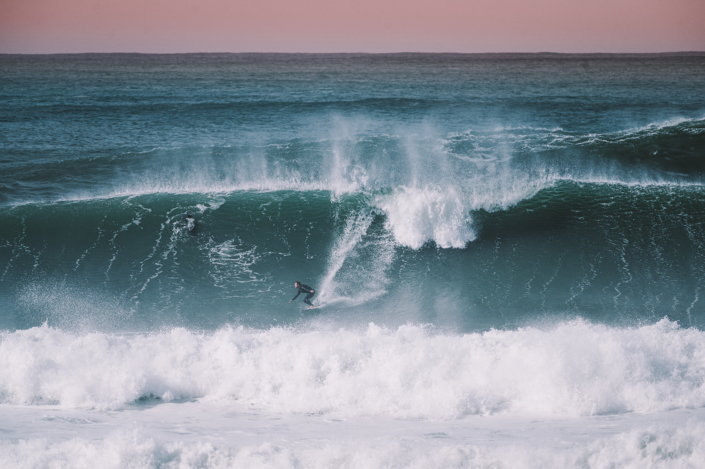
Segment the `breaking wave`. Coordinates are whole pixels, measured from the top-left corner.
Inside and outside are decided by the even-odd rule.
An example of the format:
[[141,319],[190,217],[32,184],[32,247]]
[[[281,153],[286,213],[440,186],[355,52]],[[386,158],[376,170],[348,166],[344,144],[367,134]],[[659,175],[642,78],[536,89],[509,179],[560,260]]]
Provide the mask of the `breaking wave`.
[[548,326],[458,335],[438,332],[425,327],[408,325],[393,330],[370,324],[365,330],[299,330],[279,328],[264,330],[226,327],[210,334],[178,329],[145,335],[74,334],[46,326],[2,334],[0,344],[0,396],[5,404],[53,404],[83,408],[116,409],[147,397],[169,401],[183,399],[227,400],[273,412],[329,414],[348,417],[383,415],[401,418],[452,419],[474,414],[552,414],[562,416],[579,416],[631,412],[653,412],[679,408],[694,408],[705,406],[705,367],[700,357],[705,356],[705,337],[703,331],[683,328],[665,319],[651,326],[620,328],[597,325],[578,320]]

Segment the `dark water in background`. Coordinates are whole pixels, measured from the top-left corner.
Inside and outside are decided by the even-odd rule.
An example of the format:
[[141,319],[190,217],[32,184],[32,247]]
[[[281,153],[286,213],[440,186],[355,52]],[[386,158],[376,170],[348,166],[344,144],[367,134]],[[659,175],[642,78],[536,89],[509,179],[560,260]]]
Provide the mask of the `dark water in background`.
[[[705,232],[705,55],[205,55],[122,55],[0,56],[0,329],[24,329],[44,323],[63,328],[140,331],[175,326],[211,330],[230,323],[258,328],[297,324],[311,316],[338,325],[429,323],[461,332],[501,328],[574,317],[611,325],[651,324],[666,316],[684,326],[705,327]],[[287,302],[294,294],[294,279],[313,286],[326,307],[310,314]],[[196,229],[189,230],[183,213],[195,215]]]

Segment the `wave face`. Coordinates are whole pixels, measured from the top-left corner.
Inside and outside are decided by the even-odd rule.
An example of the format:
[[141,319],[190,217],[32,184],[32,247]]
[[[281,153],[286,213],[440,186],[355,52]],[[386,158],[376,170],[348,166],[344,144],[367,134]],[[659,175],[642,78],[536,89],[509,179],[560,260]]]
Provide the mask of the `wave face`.
[[[3,328],[27,328],[46,322],[57,327],[140,330],[176,326],[216,329],[233,321],[250,327],[295,324],[308,316],[286,303],[294,294],[293,281],[299,279],[318,288],[317,300],[328,305],[320,316],[351,325],[375,321],[392,326],[412,321],[467,331],[526,324],[549,317],[579,316],[607,324],[626,325],[668,317],[688,326],[703,326],[700,292],[705,276],[702,221],[705,213],[705,192],[697,186],[636,186],[558,181],[511,205],[503,200],[477,200],[476,194],[458,187],[403,187],[393,190],[335,196],[329,191],[235,192],[221,195],[163,194],[5,207],[0,231],[6,241],[1,252],[3,294],[7,308]],[[185,212],[194,213],[195,225],[191,230]]]
[[213,331],[232,323],[255,328],[296,325],[311,317],[289,304],[295,279],[313,286],[324,309],[314,314],[316,319],[354,328],[372,322],[392,327],[417,322],[462,332],[531,325],[538,321],[579,317],[620,327],[655,322],[666,316],[686,326],[703,327],[703,242],[705,129],[702,55],[648,56],[479,56],[431,55],[350,56],[226,55],[179,56],[104,56],[0,57],[4,107],[0,112],[2,143],[0,181],[0,328],[11,330],[47,325],[68,329],[146,331],[175,326]]

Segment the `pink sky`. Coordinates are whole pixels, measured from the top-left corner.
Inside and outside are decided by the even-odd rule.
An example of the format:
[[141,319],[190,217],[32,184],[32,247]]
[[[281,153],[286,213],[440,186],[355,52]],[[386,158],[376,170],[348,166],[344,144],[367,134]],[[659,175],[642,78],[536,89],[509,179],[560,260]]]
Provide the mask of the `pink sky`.
[[0,0],[0,53],[121,52],[536,52],[656,52],[705,50],[705,0],[362,0],[352,1],[330,0]]

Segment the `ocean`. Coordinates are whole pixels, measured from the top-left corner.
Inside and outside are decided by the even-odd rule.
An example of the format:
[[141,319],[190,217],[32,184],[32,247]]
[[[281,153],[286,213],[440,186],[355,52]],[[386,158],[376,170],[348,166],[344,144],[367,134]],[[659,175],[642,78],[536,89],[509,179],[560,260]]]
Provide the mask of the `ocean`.
[[[0,55],[0,466],[10,468],[526,468],[705,468],[705,53],[672,54],[134,54]],[[295,280],[315,288],[314,310],[293,297]]]

